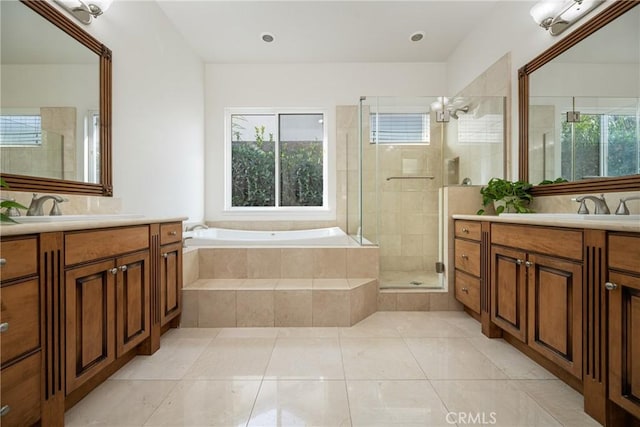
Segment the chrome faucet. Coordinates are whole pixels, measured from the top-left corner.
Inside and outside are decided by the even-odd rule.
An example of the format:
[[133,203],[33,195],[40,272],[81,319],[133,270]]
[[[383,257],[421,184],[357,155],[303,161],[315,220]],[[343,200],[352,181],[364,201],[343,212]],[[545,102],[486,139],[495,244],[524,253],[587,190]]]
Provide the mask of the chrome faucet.
[[603,194],[599,197],[587,195],[575,198],[575,201],[581,203],[577,214],[589,214],[589,211],[586,205],[585,201],[588,199],[593,201],[595,206],[595,214],[611,214],[607,204]]
[[616,210],[615,214],[618,215],[629,215],[630,213],[626,204],[627,201],[636,200],[640,200],[640,196],[630,196],[632,197],[621,198],[620,201],[618,208]]
[[62,215],[62,212],[61,212],[58,204],[68,200],[60,196],[54,195],[48,195],[40,196],[36,193],[34,193],[29,207],[27,211],[27,216],[43,216],[43,205],[46,200],[53,199],[53,205],[49,215],[55,216],[56,215]]
[[199,229],[208,229],[208,226],[203,224],[196,224],[194,225],[193,225],[186,227],[185,231],[193,231]]

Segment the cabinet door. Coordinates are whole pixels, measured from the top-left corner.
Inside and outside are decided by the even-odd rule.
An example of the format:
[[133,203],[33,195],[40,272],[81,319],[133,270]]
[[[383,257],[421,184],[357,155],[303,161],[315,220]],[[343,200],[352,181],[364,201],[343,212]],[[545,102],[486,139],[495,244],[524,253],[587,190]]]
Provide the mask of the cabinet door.
[[640,278],[633,276],[609,271],[609,281],[617,286],[609,292],[609,309],[608,313],[609,325],[609,398],[634,416],[640,419]]
[[114,262],[110,260],[86,266],[71,269],[66,272],[65,288],[66,298],[65,314],[66,336],[66,393],[69,394],[96,374],[115,359],[115,287]]
[[116,263],[118,271],[117,276],[117,331],[116,335],[117,345],[117,358],[135,347],[150,335],[150,279],[149,252],[146,251],[118,258]]
[[505,331],[522,341],[526,343],[526,272],[524,263],[527,256],[524,252],[492,245],[491,254],[491,294],[492,298],[491,315],[492,321]]
[[169,245],[161,246],[161,271],[160,275],[161,283],[161,323],[163,326],[181,313],[182,305],[182,247],[180,243]]
[[528,275],[528,342],[531,347],[577,378],[582,377],[582,269],[581,264],[540,255],[530,255],[526,263]]

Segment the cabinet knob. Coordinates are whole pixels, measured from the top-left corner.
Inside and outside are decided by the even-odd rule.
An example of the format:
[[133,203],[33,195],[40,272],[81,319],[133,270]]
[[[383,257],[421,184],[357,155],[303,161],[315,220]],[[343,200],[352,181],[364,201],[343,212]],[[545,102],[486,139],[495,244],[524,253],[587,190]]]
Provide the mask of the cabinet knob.
[[464,292],[468,294],[469,293],[468,288],[464,287],[460,290],[462,290],[462,292]]
[[516,263],[517,265],[521,265],[525,262],[523,260],[517,259],[516,258]]
[[533,266],[534,264],[533,262],[527,261],[526,260],[525,265],[527,268]]
[[112,268],[108,270],[112,275],[116,275],[118,272],[118,268]]
[[469,229],[468,228],[464,228],[464,226],[461,231],[464,233],[468,234],[469,233]]
[[462,259],[467,260],[469,259],[468,255],[464,254],[462,254],[461,257]]
[[610,282],[606,282],[605,285],[605,289],[611,291],[617,289],[618,285],[614,283]]
[[4,416],[10,412],[11,408],[9,405],[3,405],[0,409],[0,416]]
[[162,257],[166,259],[166,257],[167,259],[169,255],[168,253],[164,253],[163,252]]
[[6,265],[7,261],[5,258],[0,258],[0,266],[2,266]]
[[176,236],[177,234],[177,232],[175,231],[170,231],[168,234],[171,236]]
[[2,333],[8,331],[9,327],[9,323],[7,322],[2,322],[4,323],[0,323],[0,333]]
[[119,266],[118,269],[119,271],[123,272],[127,271],[128,268],[127,265],[121,265],[123,266]]

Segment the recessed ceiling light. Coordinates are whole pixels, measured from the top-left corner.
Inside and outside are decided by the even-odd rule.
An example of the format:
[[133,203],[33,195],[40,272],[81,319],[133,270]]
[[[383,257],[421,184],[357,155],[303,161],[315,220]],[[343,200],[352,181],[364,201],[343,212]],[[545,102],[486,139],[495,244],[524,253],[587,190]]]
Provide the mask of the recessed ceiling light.
[[261,39],[265,42],[269,43],[273,42],[275,38],[273,34],[268,32],[263,32],[261,35]]
[[411,34],[410,39],[411,41],[416,42],[421,41],[425,36],[425,32],[423,31],[418,31]]

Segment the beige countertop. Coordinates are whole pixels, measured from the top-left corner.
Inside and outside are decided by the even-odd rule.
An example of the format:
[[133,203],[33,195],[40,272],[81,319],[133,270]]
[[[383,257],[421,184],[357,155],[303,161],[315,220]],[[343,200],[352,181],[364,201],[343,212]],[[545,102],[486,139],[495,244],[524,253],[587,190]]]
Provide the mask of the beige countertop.
[[152,217],[114,218],[107,215],[110,219],[98,219],[73,221],[45,222],[18,224],[9,224],[3,223],[0,227],[0,236],[9,236],[64,231],[83,230],[114,227],[137,225],[156,223],[180,222],[187,219],[187,217]]
[[612,231],[640,232],[640,221],[625,219],[620,219],[616,220],[615,215],[611,215],[612,220],[574,219],[542,218],[534,218],[533,215],[527,215],[520,218],[516,216],[503,217],[494,215],[453,214],[453,219],[457,219],[477,221],[485,221],[505,223],[523,224],[573,228],[594,229],[600,229]]

